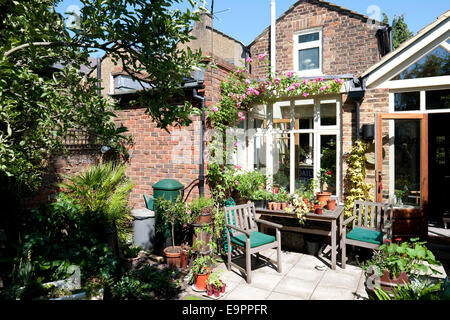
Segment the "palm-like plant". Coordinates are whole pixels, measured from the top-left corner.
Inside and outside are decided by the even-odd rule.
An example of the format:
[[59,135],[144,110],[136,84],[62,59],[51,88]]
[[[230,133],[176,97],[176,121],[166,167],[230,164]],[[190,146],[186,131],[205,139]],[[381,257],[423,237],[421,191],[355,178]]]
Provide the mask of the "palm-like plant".
[[126,166],[122,164],[109,163],[99,164],[91,167],[76,176],[66,177],[67,181],[57,185],[64,190],[67,194],[78,201],[81,206],[83,212],[93,212],[103,214],[108,222],[113,223],[123,218],[130,212],[127,206],[128,196],[134,184],[125,175]]

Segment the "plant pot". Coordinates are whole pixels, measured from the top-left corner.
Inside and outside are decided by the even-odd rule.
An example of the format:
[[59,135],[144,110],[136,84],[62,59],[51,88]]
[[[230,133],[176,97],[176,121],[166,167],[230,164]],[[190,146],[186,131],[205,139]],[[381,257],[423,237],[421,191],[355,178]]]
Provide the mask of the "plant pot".
[[195,276],[195,286],[197,290],[206,290],[207,286],[207,281],[209,277],[210,273],[207,273],[203,274],[199,274]]
[[285,203],[280,203],[280,209],[282,210],[286,210],[286,208],[288,204],[287,202],[283,202]]
[[281,204],[281,203],[274,202],[273,205],[273,210],[280,210]]
[[189,249],[191,249],[187,246],[183,246],[181,250],[180,261],[180,268],[185,269],[187,266],[189,258]]
[[210,284],[209,283],[206,287],[207,295],[209,296],[213,296],[214,294],[214,289],[212,285]]
[[221,292],[221,288],[216,288],[218,287],[214,286],[214,295],[215,297],[219,297]]
[[382,277],[375,276],[374,272],[366,275],[367,279],[365,283],[366,289],[369,295],[375,296],[375,288],[379,287],[391,295],[394,289],[395,290],[399,287],[397,286],[403,287],[410,283],[409,278],[405,271],[401,272],[399,276],[392,278],[388,270],[384,270]]
[[180,267],[181,261],[181,251],[182,251],[180,246],[174,246],[176,247],[171,246],[170,247],[166,247],[163,251],[166,257],[167,263],[169,266],[176,267]]
[[226,285],[221,279],[220,281],[222,285],[221,289],[221,293],[225,293]]
[[315,209],[315,214],[320,215],[322,215],[323,211],[323,210],[320,206]]
[[207,208],[203,208],[201,213],[199,217],[198,216],[194,222],[194,224],[207,224],[211,222],[212,220],[213,207],[205,207]]
[[256,210],[257,209],[264,209],[265,207],[265,200],[252,200],[250,201],[254,202]]
[[268,209],[270,210],[274,210],[274,202],[268,202]]
[[336,200],[331,200],[331,199],[327,201],[327,209],[330,210],[335,210],[336,206]]
[[317,194],[316,192],[317,201],[318,199],[319,203],[327,203],[330,199],[332,194],[329,192],[318,192]]

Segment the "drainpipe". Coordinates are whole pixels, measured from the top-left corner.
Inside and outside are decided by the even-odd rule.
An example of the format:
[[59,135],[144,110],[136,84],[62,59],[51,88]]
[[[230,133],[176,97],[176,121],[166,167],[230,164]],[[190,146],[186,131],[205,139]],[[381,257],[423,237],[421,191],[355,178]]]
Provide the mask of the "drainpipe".
[[271,58],[271,72],[274,77],[276,70],[276,5],[275,0],[271,0],[271,34],[270,32],[271,39],[271,43],[270,47],[271,55],[270,60]]
[[101,93],[101,59],[99,58],[97,58],[97,93],[100,97]]
[[356,140],[360,139],[360,106],[365,94],[365,90],[363,89],[363,85],[361,85],[361,83],[360,79],[353,79],[352,88],[350,89],[349,96],[354,102],[355,100],[356,108],[355,112],[356,128]]
[[197,89],[193,89],[193,98],[194,98],[201,101],[201,123],[200,144],[200,158],[199,179],[198,177],[199,183],[199,192],[200,196],[204,196],[204,186],[205,182],[204,171],[204,139],[205,117],[205,97],[199,96],[197,93]]

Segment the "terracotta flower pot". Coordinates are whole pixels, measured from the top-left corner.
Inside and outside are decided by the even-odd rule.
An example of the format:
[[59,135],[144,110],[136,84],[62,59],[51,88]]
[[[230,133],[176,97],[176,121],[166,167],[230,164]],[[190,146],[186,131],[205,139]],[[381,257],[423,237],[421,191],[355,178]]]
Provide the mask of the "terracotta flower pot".
[[187,246],[182,246],[180,258],[180,268],[185,269],[187,266],[189,258],[189,249],[191,249]]
[[289,203],[284,203],[286,202],[280,204],[280,209],[282,210],[286,210],[287,204]]
[[210,273],[208,272],[209,273],[201,274],[196,275],[195,280],[195,287],[199,290],[206,290],[207,285],[207,281],[209,277]]
[[330,210],[335,210],[336,206],[336,200],[331,200],[331,199],[327,201],[327,209]]
[[167,264],[170,266],[175,267],[180,267],[181,265],[181,252],[182,250],[180,246],[174,246],[176,247],[169,246],[171,247],[166,247],[163,251],[166,257]]
[[274,202],[273,205],[273,210],[280,210],[281,204],[281,203]]
[[316,214],[321,215],[323,212],[322,208],[320,206],[316,208],[315,211]]
[[330,200],[332,194],[329,192],[320,192],[316,193],[316,196],[318,201],[323,203],[327,203],[328,200]]
[[274,202],[268,202],[268,209],[270,210],[274,210]]

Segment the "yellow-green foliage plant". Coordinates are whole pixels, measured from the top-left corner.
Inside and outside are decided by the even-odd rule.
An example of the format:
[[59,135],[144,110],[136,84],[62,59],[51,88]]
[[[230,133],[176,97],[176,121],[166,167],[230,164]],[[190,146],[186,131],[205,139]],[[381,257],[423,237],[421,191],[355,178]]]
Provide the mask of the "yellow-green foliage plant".
[[346,160],[348,167],[345,179],[345,203],[344,216],[347,218],[353,215],[353,211],[354,201],[358,200],[365,201],[373,201],[370,191],[373,185],[366,182],[366,153],[368,148],[368,144],[358,139],[353,146]]

